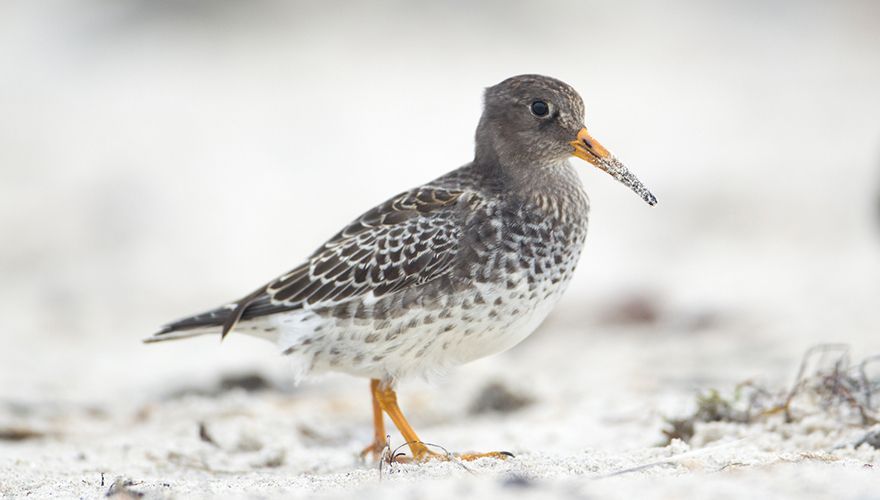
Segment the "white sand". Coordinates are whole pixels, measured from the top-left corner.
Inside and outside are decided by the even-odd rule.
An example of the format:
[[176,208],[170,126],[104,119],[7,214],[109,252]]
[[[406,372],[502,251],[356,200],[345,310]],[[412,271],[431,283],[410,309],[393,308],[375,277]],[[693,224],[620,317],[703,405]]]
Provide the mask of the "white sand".
[[[564,29],[540,22],[526,5],[481,7],[464,15],[440,4],[416,9],[393,3],[374,9],[309,8],[271,0],[243,8],[232,2],[94,2],[7,2],[0,6],[0,110],[0,400],[0,431],[17,429],[41,435],[20,441],[0,440],[0,497],[101,498],[119,477],[150,498],[246,497],[485,498],[502,495],[529,498],[877,498],[878,450],[853,445],[868,431],[819,414],[798,423],[704,424],[691,442],[662,446],[664,419],[692,412],[696,393],[753,379],[778,389],[791,383],[803,350],[819,342],[847,343],[856,358],[880,352],[880,253],[875,202],[880,180],[880,49],[877,4],[798,2],[716,7],[698,1],[664,5],[559,4],[541,12],[580,13],[591,21]],[[268,344],[242,336],[146,346],[138,342],[166,320],[235,298],[294,264],[361,209],[467,160],[482,87],[522,71],[542,71],[569,81],[585,94],[592,132],[636,173],[660,200],[652,209],[601,172],[583,171],[594,207],[585,255],[569,293],[537,334],[507,353],[466,365],[433,382],[405,381],[399,401],[423,439],[456,451],[509,450],[515,460],[394,466],[383,472],[356,457],[372,435],[367,381],[339,376],[291,387],[285,363]],[[472,415],[467,410],[480,390],[494,380],[535,401],[515,413]],[[274,390],[203,395],[224,375],[260,372]],[[657,312],[651,321],[621,323],[608,316],[641,296]],[[200,421],[218,445],[199,439]]]
[[[762,497],[864,498],[874,494],[873,469],[880,452],[867,445],[852,448],[866,432],[820,415],[792,425],[775,420],[750,426],[718,423],[699,426],[693,448],[679,441],[661,448],[662,414],[691,404],[693,387],[718,384],[735,363],[743,374],[757,374],[756,367],[767,360],[731,361],[722,347],[706,347],[707,333],[676,337],[667,332],[654,349],[639,349],[636,343],[646,332],[631,332],[594,336],[545,329],[539,337],[505,355],[460,370],[437,385],[405,384],[400,397],[424,438],[455,450],[510,450],[518,456],[505,462],[486,460],[469,464],[392,465],[381,473],[375,464],[361,462],[355,455],[371,436],[367,394],[364,382],[344,378],[332,379],[284,392],[227,392],[220,397],[192,395],[163,399],[161,387],[179,387],[173,382],[139,385],[141,391],[121,391],[122,383],[107,381],[108,389],[88,399],[94,403],[45,402],[19,409],[5,408],[2,424],[48,432],[48,437],[2,446],[3,495],[100,497],[118,476],[134,480],[133,490],[155,497],[278,496],[314,494],[348,498],[354,491],[367,498],[477,496],[514,493],[549,498],[560,495],[671,498],[708,496],[740,497],[744,487]],[[500,380],[538,400],[534,405],[510,414],[469,416],[466,408],[485,379]],[[701,363],[714,368],[701,371],[713,384],[683,380],[694,351],[702,352]],[[199,439],[197,422],[204,422],[217,447]]]

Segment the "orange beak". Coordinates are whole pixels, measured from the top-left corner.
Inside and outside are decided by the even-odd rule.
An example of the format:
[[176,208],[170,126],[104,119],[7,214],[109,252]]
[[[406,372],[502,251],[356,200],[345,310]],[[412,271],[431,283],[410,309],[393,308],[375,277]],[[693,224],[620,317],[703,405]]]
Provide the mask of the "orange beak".
[[575,141],[571,141],[571,145],[575,148],[574,156],[587,161],[601,168],[598,163],[600,159],[607,158],[612,155],[602,145],[589,134],[586,128],[582,128],[578,133]]
[[606,172],[631,189],[650,205],[655,205],[657,201],[653,194],[645,187],[637,177],[633,174],[603,146],[588,133],[586,128],[582,128],[578,133],[575,140],[570,142],[574,149],[573,155],[586,161]]

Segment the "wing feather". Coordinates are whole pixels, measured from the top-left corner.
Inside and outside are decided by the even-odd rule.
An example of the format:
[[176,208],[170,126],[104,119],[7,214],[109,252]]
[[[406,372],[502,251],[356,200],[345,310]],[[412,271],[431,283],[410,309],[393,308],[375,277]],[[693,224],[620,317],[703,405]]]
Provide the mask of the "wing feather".
[[370,210],[347,226],[315,252],[306,262],[239,301],[223,326],[223,337],[241,320],[294,309],[318,307],[336,304],[370,293],[379,297],[428,282],[450,272],[460,247],[463,218],[484,201],[474,192],[436,187],[422,187],[401,194]]

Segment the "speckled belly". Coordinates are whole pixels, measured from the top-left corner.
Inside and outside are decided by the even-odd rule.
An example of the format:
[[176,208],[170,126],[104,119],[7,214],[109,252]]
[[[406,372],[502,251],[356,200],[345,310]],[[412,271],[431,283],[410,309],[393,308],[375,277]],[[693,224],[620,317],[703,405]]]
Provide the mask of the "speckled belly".
[[546,317],[570,281],[579,253],[579,248],[557,265],[547,268],[538,276],[531,270],[522,270],[504,275],[501,281],[474,284],[459,291],[416,304],[410,308],[401,307],[392,315],[359,318],[355,315],[330,314],[325,311],[305,311],[298,314],[276,319],[278,328],[282,333],[277,342],[296,363],[301,374],[337,371],[365,377],[394,379],[412,375],[427,375],[511,348],[531,334]]

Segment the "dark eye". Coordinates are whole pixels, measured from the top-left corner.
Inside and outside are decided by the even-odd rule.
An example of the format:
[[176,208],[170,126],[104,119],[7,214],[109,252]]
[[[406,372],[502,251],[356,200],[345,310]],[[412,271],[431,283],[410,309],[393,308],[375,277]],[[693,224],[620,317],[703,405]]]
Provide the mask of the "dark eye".
[[546,117],[549,113],[549,105],[544,101],[540,100],[536,100],[530,105],[530,109],[533,114],[538,117]]

